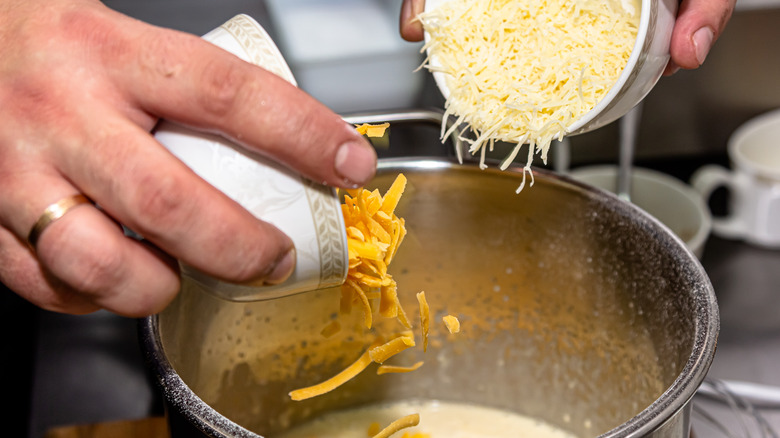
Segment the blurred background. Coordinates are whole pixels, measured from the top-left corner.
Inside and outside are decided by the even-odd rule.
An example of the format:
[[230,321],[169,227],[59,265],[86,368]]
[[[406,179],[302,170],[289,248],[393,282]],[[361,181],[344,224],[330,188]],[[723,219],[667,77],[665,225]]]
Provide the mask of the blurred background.
[[[422,63],[421,44],[404,42],[397,33],[401,0],[207,0],[103,0],[108,6],[150,23],[202,35],[238,13],[245,13],[255,18],[271,35],[282,51],[301,87],[339,113],[418,107],[443,107],[443,101],[426,71],[412,72]],[[780,67],[777,45],[780,41],[780,0],[738,0],[737,10],[702,67],[693,71],[683,71],[661,80],[644,102],[636,152],[638,160],[690,159],[701,160],[702,155],[717,158],[725,154],[726,141],[735,128],[753,116],[780,106],[780,88],[776,84]],[[571,138],[573,164],[609,161],[614,162],[617,154],[618,124],[614,123],[596,131]]]
[[[404,42],[398,35],[399,0],[103,0],[109,7],[153,24],[202,35],[239,13],[249,14],[271,33],[303,88],[341,114],[407,108],[443,108],[443,101],[426,70],[413,72],[423,61],[419,44]],[[102,312],[78,317],[40,311],[6,291],[0,291],[0,311],[10,347],[1,367],[11,377],[9,394],[15,402],[2,415],[12,421],[6,436],[41,438],[51,427],[160,415],[161,403],[145,371],[135,335],[135,322]],[[637,165],[661,169],[685,181],[697,167],[711,162],[727,165],[726,144],[731,133],[741,124],[755,115],[780,107],[780,0],[753,1],[740,0],[733,18],[701,69],[681,72],[661,80],[644,102],[635,154]],[[780,284],[770,275],[780,268],[780,256],[774,251],[756,249],[713,238],[702,261],[712,278],[722,305],[723,329],[718,362],[712,367],[715,374],[780,383],[775,364],[780,362],[780,311],[772,295]],[[571,166],[618,162],[617,122],[596,131],[571,138]],[[448,151],[438,140],[438,129],[426,127],[392,130],[390,145],[379,151],[381,156],[442,155]],[[750,283],[729,275],[737,271],[750,273],[762,283],[755,305],[743,300],[751,293]],[[772,413],[776,425],[780,423],[777,412]]]

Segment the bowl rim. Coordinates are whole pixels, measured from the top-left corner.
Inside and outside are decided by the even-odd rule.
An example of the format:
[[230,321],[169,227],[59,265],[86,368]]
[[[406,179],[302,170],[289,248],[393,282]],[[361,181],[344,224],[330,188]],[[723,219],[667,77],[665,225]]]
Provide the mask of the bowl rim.
[[756,161],[748,159],[742,151],[742,145],[746,138],[748,138],[768,128],[772,128],[776,132],[780,132],[780,109],[776,109],[760,114],[748,120],[736,128],[736,129],[730,136],[727,142],[729,157],[739,168],[751,174],[763,176],[772,180],[777,180],[780,176],[780,170]]

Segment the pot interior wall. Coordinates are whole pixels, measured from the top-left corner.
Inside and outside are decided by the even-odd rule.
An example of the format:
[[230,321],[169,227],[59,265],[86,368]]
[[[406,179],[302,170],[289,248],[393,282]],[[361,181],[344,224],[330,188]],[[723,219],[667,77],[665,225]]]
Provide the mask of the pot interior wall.
[[[265,302],[243,303],[222,301],[186,281],[178,299],[158,317],[164,352],[176,371],[200,398],[231,420],[265,437],[326,411],[368,403],[402,399],[436,399],[471,403],[506,409],[539,418],[581,436],[597,436],[630,419],[657,399],[681,373],[694,346],[697,295],[707,283],[694,269],[682,245],[656,223],[615,198],[603,196],[539,171],[534,185],[515,195],[519,174],[450,165],[422,167],[389,165],[380,171],[373,185],[383,191],[401,171],[410,180],[397,212],[406,219],[408,234],[390,270],[399,286],[402,303],[413,322],[418,346],[394,357],[390,363],[408,365],[423,359],[423,367],[411,373],[377,376],[373,366],[341,388],[323,396],[300,402],[289,401],[288,391],[327,379],[355,360],[377,334],[402,330],[395,320],[382,320],[371,334],[362,329],[359,308],[348,315],[339,315],[339,289],[322,290]],[[424,290],[434,315],[428,352],[421,351],[416,293]],[[445,314],[459,316],[463,332],[451,336],[440,321]],[[340,320],[343,330],[328,339],[320,331],[334,318]]]

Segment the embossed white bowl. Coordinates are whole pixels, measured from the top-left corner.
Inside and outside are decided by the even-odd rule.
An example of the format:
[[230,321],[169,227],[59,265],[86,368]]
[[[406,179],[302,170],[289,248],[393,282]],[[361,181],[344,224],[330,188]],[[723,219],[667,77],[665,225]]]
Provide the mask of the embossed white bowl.
[[[288,280],[278,285],[268,286],[257,284],[232,284],[217,280],[188,266],[182,266],[182,274],[195,280],[206,290],[220,297],[235,301],[251,301],[267,299],[339,285],[345,280],[348,267],[347,238],[340,204],[335,189],[311,181],[275,162],[243,148],[222,136],[196,131],[168,121],[161,121],[155,131],[155,138],[205,180],[223,192],[259,218],[276,226],[288,235],[294,242],[297,257],[295,270]],[[247,61],[260,66],[295,84],[293,76],[278,49],[269,36],[255,20],[245,15],[239,15],[205,35],[205,39]]]

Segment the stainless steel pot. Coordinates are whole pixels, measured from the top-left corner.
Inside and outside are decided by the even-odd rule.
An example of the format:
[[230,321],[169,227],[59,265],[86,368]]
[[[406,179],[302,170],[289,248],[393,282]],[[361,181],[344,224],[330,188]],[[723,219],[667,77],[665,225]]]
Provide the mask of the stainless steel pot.
[[457,314],[464,331],[455,337],[435,323],[429,352],[405,351],[407,361],[425,360],[423,368],[408,374],[379,376],[369,371],[328,395],[301,402],[289,401],[288,391],[324,380],[356,359],[370,338],[353,329],[360,316],[342,317],[343,330],[329,339],[319,331],[339,313],[339,289],[315,291],[272,301],[248,303],[227,302],[186,282],[177,300],[162,313],[144,320],[141,328],[146,352],[175,417],[181,417],[204,435],[215,437],[272,437],[279,431],[325,411],[380,401],[407,399],[435,399],[465,402],[510,410],[538,418],[582,437],[688,437],[690,425],[690,401],[707,372],[714,354],[719,325],[717,304],[710,282],[698,261],[667,228],[640,210],[614,196],[542,170],[535,170],[535,184],[515,195],[521,176],[519,169],[502,172],[438,159],[382,160],[373,185],[383,191],[401,171],[410,181],[397,213],[405,218],[409,233],[391,268],[409,315],[416,315],[415,293],[424,290],[436,320],[446,313]]

